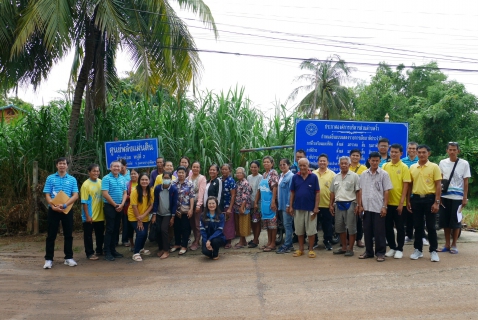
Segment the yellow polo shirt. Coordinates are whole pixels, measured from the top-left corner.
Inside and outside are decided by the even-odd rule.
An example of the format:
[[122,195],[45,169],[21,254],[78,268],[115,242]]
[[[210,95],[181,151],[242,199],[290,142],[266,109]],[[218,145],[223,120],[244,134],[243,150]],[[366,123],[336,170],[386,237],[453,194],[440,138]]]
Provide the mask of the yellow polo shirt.
[[[158,185],[162,184],[163,182],[163,178],[162,180],[163,174],[160,174],[156,177],[153,189]],[[177,180],[176,176],[173,175],[172,177],[172,181],[173,181]]]
[[313,171],[313,173],[317,175],[319,179],[320,195],[320,201],[319,208],[329,208],[330,200],[330,187],[335,174],[333,171],[327,168],[327,169],[322,175],[319,171],[319,169]]
[[351,171],[359,175],[361,175],[366,169],[367,171],[367,167],[364,165],[359,164],[358,166],[352,166],[352,163],[349,168],[350,170]]
[[[403,182],[411,182],[411,178],[410,173],[408,166],[401,161],[399,161],[395,164],[389,162],[385,163],[381,168],[388,173],[390,177],[393,186],[392,190],[389,190],[389,197],[388,204],[393,206],[397,206],[400,204],[400,200],[402,195],[403,187]],[[403,205],[406,206],[406,200],[404,200]]]
[[[128,209],[128,221],[137,221],[136,217],[134,214],[133,209],[133,205],[136,205],[138,209],[139,215],[141,215],[145,213],[149,206],[153,204],[154,200],[154,190],[152,187],[150,190],[151,195],[149,204],[148,201],[147,194],[143,194],[143,198],[142,203],[138,203],[138,194],[136,188],[132,189],[130,197],[130,205]],[[143,218],[142,222],[148,222],[149,220],[149,215],[147,215]]]
[[423,195],[428,194],[435,194],[436,190],[435,186],[435,182],[442,179],[440,168],[437,164],[428,161],[422,166],[420,166],[419,163],[413,164],[410,168],[410,172],[413,184],[412,190],[412,194],[419,194]]

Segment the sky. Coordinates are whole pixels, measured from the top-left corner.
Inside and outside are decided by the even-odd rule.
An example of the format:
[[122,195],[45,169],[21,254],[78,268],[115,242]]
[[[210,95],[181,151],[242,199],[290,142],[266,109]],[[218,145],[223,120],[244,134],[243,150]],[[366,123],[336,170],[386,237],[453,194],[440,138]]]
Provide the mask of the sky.
[[[356,69],[352,74],[353,79],[347,85],[353,86],[359,81],[369,81],[374,74],[378,63],[385,62],[391,65],[404,64],[408,66],[437,61],[439,66],[449,79],[464,83],[469,92],[478,95],[478,1],[382,1],[365,1],[245,0],[204,0],[211,10],[219,31],[218,39],[199,21],[198,17],[186,11],[182,11],[175,5],[179,15],[188,25],[198,49],[214,52],[200,52],[203,67],[198,87],[200,91],[211,90],[217,93],[237,87],[245,87],[245,93],[256,107],[267,114],[273,114],[277,103],[286,103],[290,110],[304,96],[305,92],[293,101],[286,101],[293,89],[304,84],[294,80],[304,72],[299,69],[300,61],[310,58],[325,59],[335,53]],[[53,69],[49,77],[35,93],[31,87],[19,88],[18,97],[37,106],[64,95],[58,91],[66,90],[72,58],[70,54]],[[120,76],[133,68],[126,54],[119,53],[117,65]]]

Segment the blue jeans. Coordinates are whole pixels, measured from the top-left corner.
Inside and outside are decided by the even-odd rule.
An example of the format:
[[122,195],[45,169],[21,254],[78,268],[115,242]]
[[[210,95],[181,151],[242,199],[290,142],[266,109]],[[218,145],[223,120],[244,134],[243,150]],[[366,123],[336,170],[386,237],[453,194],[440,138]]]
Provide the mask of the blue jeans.
[[138,222],[136,221],[130,221],[129,223],[132,225],[136,232],[136,239],[134,249],[134,254],[135,254],[139,253],[141,249],[143,249],[147,238],[148,232],[149,222],[143,222],[143,230],[138,230]]
[[294,217],[290,215],[285,211],[287,210],[282,210],[283,224],[285,231],[285,233],[284,246],[288,247],[288,248],[293,246],[293,223]]

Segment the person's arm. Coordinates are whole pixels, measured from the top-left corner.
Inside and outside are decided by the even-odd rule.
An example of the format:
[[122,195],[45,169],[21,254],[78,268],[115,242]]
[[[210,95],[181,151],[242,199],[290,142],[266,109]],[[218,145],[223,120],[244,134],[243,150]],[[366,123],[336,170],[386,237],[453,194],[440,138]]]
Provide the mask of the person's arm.
[[397,209],[398,214],[400,215],[402,214],[403,206],[404,203],[408,193],[408,190],[409,182],[403,182],[402,192],[400,201],[398,206]]
[[315,204],[312,217],[311,216],[311,220],[314,220],[317,215],[319,211],[320,197],[320,191],[316,191],[315,200]]
[[276,203],[277,197],[277,184],[273,187],[272,191],[272,195],[271,206],[270,206],[272,211],[275,212],[277,212],[277,207]]
[[169,204],[171,209],[170,209],[172,216],[173,219],[177,210],[178,204],[178,191],[176,187],[172,186],[170,186],[170,194],[172,191],[172,196],[170,202],[173,202]]
[[435,199],[434,203],[431,208],[431,212],[433,213],[437,213],[439,209],[439,205],[441,196],[441,180],[436,180],[435,183],[435,189],[436,187],[435,195]]
[[358,215],[364,210],[363,206],[362,197],[362,189],[359,189],[356,193],[356,197],[357,205],[355,214]]
[[334,216],[334,207],[335,197],[335,193],[331,192],[330,193],[330,199],[329,206],[329,210],[332,216]]
[[468,199],[467,197],[469,185],[469,178],[464,178],[463,180],[464,184],[464,188],[462,204],[462,209],[467,205]]
[[411,213],[412,213],[411,200],[410,202],[411,198],[411,194],[413,186],[413,181],[409,183],[409,186],[407,192],[407,210]]
[[73,192],[71,197],[69,199],[65,204],[67,207],[75,202],[78,198],[78,192]]
[[200,208],[203,204],[204,198],[204,194],[206,190],[206,186],[207,184],[206,180],[204,176],[201,176],[197,178],[199,179],[198,184],[199,185],[198,192],[196,199],[197,199],[196,209],[196,213],[200,213]]
[[106,190],[102,190],[102,195],[105,200],[111,205],[114,207],[116,207],[117,204],[114,201],[109,194],[110,193]]
[[291,190],[290,192],[289,203],[289,207],[287,209],[287,213],[292,216],[294,215],[294,210],[293,205],[295,198],[295,191]]
[[220,219],[218,228],[215,231],[209,238],[208,241],[210,241],[215,238],[221,236],[223,233],[224,224],[225,224],[224,216],[221,216]]
[[219,185],[218,190],[218,195],[217,197],[219,205],[221,203],[222,189],[222,180],[218,178],[216,178],[218,182]]
[[202,216],[200,219],[200,233],[203,240],[203,241],[207,241],[207,235],[205,227]]
[[385,217],[387,213],[387,209],[389,194],[389,190],[385,190],[383,196],[384,197],[383,201],[383,205],[381,209],[380,215],[381,217]]
[[189,209],[187,214],[188,218],[191,218],[193,214],[194,210],[194,202],[195,200],[194,193],[191,189],[189,201],[190,209]]
[[254,203],[254,207],[257,211],[258,208],[258,205],[261,197],[260,190],[259,188],[256,192],[256,197]]
[[227,211],[227,212],[232,213],[233,211],[233,207],[235,202],[236,194],[236,189],[231,189],[231,199],[229,207]]
[[86,223],[90,223],[91,224],[93,222],[91,216],[89,214],[88,204],[86,203],[82,203],[83,210],[85,213],[85,217]]

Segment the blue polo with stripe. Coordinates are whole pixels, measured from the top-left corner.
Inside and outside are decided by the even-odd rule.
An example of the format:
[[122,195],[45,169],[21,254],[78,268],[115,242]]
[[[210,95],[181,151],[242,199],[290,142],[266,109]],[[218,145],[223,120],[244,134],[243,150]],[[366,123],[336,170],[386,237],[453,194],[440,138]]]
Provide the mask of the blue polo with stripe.
[[78,188],[77,181],[74,177],[66,173],[62,178],[57,171],[55,174],[50,175],[47,177],[43,191],[44,194],[49,193],[52,201],[61,190],[69,197],[70,197],[75,193],[79,192]]
[[[107,191],[115,203],[120,204],[122,201],[124,191],[126,191],[126,180],[120,173],[116,178],[111,172],[102,179],[101,191]],[[106,199],[102,199],[104,203],[108,203]]]

